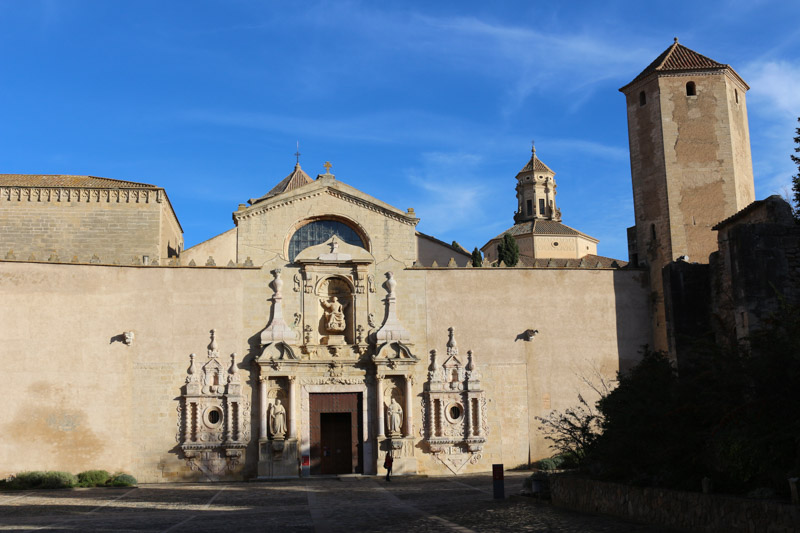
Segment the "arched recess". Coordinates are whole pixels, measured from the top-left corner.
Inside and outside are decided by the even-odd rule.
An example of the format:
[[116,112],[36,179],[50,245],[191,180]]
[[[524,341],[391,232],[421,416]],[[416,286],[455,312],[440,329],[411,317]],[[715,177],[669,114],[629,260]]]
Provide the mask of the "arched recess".
[[[299,234],[305,228],[309,228],[317,223],[329,221],[340,224],[352,232],[352,235],[344,235],[337,233],[341,239],[350,244],[362,247],[371,252],[371,242],[367,233],[359,223],[349,218],[339,215],[326,214],[317,216],[308,217],[297,222],[290,227],[285,238],[284,247],[285,256],[291,261],[302,249],[325,242],[336,230],[332,231],[321,227],[317,238]],[[303,242],[300,247],[292,240]],[[354,240],[352,236],[358,237]]]
[[[355,287],[349,279],[340,275],[328,275],[319,279],[314,291],[318,301],[317,310],[316,333],[322,339],[330,335],[343,335],[346,343],[350,344],[354,343],[354,319],[356,315],[355,310]],[[341,311],[344,315],[345,327],[344,331],[329,331],[327,327],[327,317],[324,302],[329,305],[333,303],[334,298],[342,307]],[[323,341],[326,345],[328,342]]]

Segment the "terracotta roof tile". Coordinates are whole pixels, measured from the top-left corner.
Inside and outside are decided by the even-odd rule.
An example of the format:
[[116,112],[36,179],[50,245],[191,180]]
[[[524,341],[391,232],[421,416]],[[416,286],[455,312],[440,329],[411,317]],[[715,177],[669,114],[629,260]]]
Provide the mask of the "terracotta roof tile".
[[535,172],[549,172],[554,174],[554,172],[545,164],[537,157],[532,157],[527,163],[520,171],[520,173],[525,172],[530,172],[533,168],[533,163],[535,160]]
[[655,72],[687,71],[730,68],[729,65],[723,64],[716,61],[694,51],[678,43],[677,38],[675,42],[671,45],[661,54],[637,76],[629,83],[619,90],[622,91],[631,85]]
[[579,235],[588,237],[587,235],[561,223],[551,220],[535,219],[535,220],[523,222],[515,225],[500,234],[493,239],[502,239],[505,233],[509,233],[513,236],[529,234],[532,233],[538,235]]
[[265,195],[256,199],[248,200],[251,205],[263,200],[270,198],[277,195],[300,187],[314,181],[303,171],[298,162],[292,172],[275,186]]
[[78,188],[158,188],[156,185],[91,176],[67,175],[39,175],[17,174],[0,174],[0,186],[11,187]]

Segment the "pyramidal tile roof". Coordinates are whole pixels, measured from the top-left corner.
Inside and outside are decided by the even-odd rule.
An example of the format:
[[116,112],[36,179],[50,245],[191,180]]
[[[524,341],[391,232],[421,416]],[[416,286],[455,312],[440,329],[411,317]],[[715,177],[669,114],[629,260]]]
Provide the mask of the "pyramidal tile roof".
[[515,225],[498,235],[490,241],[500,240],[507,232],[513,236],[530,234],[539,235],[577,235],[593,239],[593,238],[560,222],[551,220],[541,219],[534,219],[534,220],[523,222]]
[[118,188],[158,188],[157,186],[149,184],[100,177],[80,175],[42,175],[20,174],[0,174],[0,186],[9,187],[26,187],[57,188],[61,187],[72,188],[107,188],[111,189]]
[[694,51],[680,44],[676,36],[673,43],[637,76],[629,83],[619,90],[622,91],[631,85],[655,72],[686,71],[690,71],[728,68],[732,70],[730,66],[716,61]]
[[537,157],[533,156],[528,162],[520,171],[520,173],[524,172],[528,172],[534,170],[537,172],[549,172],[555,174],[552,170]]
[[297,163],[293,171],[286,177],[282,180],[265,195],[256,199],[250,199],[249,202],[252,205],[258,202],[288,191],[292,190],[313,182],[313,181],[301,168],[299,163]]

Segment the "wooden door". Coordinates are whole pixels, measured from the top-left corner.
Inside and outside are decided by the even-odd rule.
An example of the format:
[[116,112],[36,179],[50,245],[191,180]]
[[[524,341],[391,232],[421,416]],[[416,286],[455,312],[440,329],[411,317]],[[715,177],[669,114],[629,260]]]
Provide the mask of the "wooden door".
[[360,393],[313,393],[309,395],[310,411],[310,474],[339,474],[363,472],[363,443],[361,442],[362,428],[361,414],[362,400]]
[[353,472],[352,451],[352,442],[351,413],[321,413],[321,440],[320,444],[321,450],[321,474],[348,474]]

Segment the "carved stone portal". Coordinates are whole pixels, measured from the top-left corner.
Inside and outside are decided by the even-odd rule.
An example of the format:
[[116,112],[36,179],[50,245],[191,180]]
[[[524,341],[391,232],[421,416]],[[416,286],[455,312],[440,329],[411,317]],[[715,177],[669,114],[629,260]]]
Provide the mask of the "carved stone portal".
[[472,352],[468,351],[468,361],[465,366],[459,357],[453,329],[451,326],[447,346],[447,358],[440,364],[437,360],[436,350],[431,350],[431,363],[423,394],[423,426],[421,433],[429,448],[436,458],[456,475],[468,461],[474,465],[479,461],[488,430],[486,419],[486,402]]
[[227,473],[235,471],[244,461],[245,449],[250,439],[249,428],[250,404],[242,395],[242,386],[236,363],[236,353],[230,356],[231,361],[229,366],[220,362],[215,330],[211,330],[211,342],[208,347],[208,360],[198,370],[195,353],[190,355],[190,364],[179,408],[179,430],[176,437],[187,463],[192,470],[201,471],[210,481],[217,481]]

